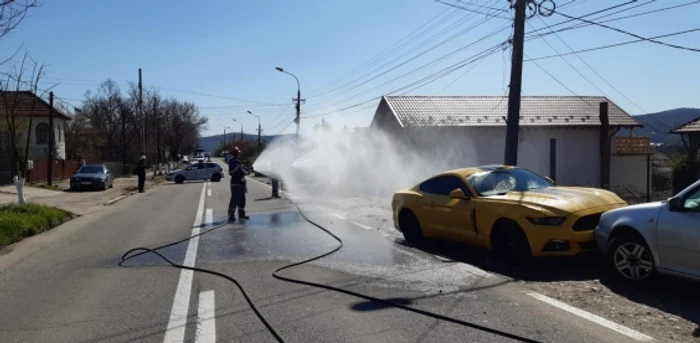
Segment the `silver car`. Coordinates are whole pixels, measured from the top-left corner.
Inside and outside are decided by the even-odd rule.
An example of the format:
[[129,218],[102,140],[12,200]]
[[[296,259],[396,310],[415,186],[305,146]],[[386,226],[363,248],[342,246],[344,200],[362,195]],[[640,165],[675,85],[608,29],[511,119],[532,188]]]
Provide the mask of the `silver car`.
[[607,255],[607,260],[616,273],[626,279],[637,282],[649,281],[658,273],[693,279],[700,281],[700,180],[668,200],[629,206],[609,211],[603,214],[595,231],[595,239],[600,250]]

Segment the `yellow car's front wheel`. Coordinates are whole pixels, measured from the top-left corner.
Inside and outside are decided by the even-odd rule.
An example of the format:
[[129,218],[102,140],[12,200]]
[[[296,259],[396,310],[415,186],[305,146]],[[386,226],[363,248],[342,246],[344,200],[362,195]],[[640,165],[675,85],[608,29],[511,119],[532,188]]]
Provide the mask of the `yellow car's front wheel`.
[[506,259],[510,261],[521,261],[532,256],[528,240],[524,232],[517,223],[507,219],[501,219],[495,223],[494,227],[491,233],[491,243],[492,251],[498,256]]

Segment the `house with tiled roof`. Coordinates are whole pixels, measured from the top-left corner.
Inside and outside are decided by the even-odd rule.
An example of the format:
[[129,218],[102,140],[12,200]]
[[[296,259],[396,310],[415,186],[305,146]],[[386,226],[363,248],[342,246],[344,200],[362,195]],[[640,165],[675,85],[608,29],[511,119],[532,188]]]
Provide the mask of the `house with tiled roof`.
[[[646,159],[652,148],[648,137],[633,137],[634,129],[644,126],[613,102],[603,96],[523,96],[521,101],[518,164],[541,175],[554,177],[558,184],[600,187],[604,178],[602,171],[600,103],[607,103],[609,128],[610,154],[605,164],[609,164],[609,187],[613,189],[626,188],[640,194],[646,193],[648,171]],[[392,139],[405,147],[404,151],[424,154],[441,167],[448,168],[501,163],[504,159],[508,98],[501,96],[383,96],[377,108],[369,129],[379,129],[388,133]],[[624,137],[615,137],[619,130],[630,133]]]
[[[16,127],[22,127],[24,132],[30,113],[32,117],[32,127],[30,131],[30,160],[47,160],[49,155],[49,143],[51,127],[49,125],[50,104],[30,91],[2,91],[0,95],[0,184],[10,183],[15,173],[13,153],[11,153],[9,132],[7,128],[7,113],[10,108],[16,119]],[[56,160],[65,160],[65,129],[68,123],[72,118],[55,107],[53,111],[54,119],[54,145],[56,152]]]
[[691,156],[697,159],[698,152],[700,151],[700,117],[683,124],[677,128],[670,131],[670,133],[679,135],[681,136],[688,152],[689,157]]

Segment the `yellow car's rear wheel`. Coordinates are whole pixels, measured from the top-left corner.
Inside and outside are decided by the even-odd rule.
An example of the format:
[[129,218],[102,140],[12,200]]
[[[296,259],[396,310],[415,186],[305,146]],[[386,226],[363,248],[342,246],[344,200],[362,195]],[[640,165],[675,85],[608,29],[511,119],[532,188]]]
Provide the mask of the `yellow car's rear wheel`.
[[421,244],[425,241],[420,224],[414,213],[412,211],[404,209],[400,212],[399,219],[399,226],[403,234],[405,239],[410,242],[417,245]]

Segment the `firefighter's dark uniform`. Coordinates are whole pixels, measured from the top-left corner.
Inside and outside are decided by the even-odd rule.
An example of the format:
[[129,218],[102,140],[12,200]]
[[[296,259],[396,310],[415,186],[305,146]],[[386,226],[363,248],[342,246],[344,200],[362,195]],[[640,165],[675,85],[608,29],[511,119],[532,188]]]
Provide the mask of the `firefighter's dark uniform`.
[[135,174],[137,175],[138,179],[138,189],[139,193],[143,193],[145,184],[146,172],[145,162],[144,160],[140,160],[137,165],[135,169]]
[[231,192],[231,196],[228,208],[229,221],[235,220],[235,213],[237,207],[238,213],[239,219],[248,219],[245,213],[246,193],[247,190],[245,176],[245,172],[243,171],[241,161],[236,157],[231,157],[228,162],[230,178],[231,178],[230,184]]

